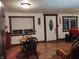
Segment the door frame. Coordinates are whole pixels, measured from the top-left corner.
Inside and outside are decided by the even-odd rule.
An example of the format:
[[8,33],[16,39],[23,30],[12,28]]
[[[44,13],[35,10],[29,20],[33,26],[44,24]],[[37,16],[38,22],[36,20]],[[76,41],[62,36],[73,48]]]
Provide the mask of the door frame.
[[44,34],[45,38],[44,36],[45,40],[43,41],[47,41],[47,37],[45,36],[47,36],[46,29],[46,16],[56,16],[56,40],[58,40],[58,15],[56,14],[44,14]]

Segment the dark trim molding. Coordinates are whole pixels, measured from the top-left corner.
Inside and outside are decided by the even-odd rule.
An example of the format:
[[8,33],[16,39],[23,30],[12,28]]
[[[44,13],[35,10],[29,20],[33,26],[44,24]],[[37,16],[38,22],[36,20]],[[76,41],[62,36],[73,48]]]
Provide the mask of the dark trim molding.
[[12,31],[11,33],[12,29],[11,20],[11,18],[33,18],[33,27],[34,33],[32,34],[35,34],[35,17],[33,16],[9,16],[9,20],[10,30],[11,36],[21,36],[19,35],[12,35]]
[[34,16],[9,16],[9,18],[34,18]]
[[44,13],[44,34],[45,38],[44,36],[45,40],[45,42],[47,38],[45,37],[47,36],[46,31],[46,18],[45,17],[46,15]]
[[60,38],[57,40],[65,40],[65,38]]
[[10,27],[10,32],[12,35],[11,29],[12,31],[11,24],[11,17],[9,17],[9,27],[10,25],[9,29]]
[[58,15],[56,14],[44,14],[44,31],[45,37],[45,41],[47,41],[46,35],[47,37],[46,28],[46,16],[56,16],[56,40],[58,40]]

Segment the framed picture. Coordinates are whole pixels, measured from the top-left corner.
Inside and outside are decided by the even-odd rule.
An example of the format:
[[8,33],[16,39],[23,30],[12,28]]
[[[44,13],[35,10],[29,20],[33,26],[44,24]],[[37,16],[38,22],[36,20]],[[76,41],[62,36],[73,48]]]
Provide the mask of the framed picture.
[[38,18],[38,25],[40,25],[40,18]]
[[61,18],[59,18],[59,22],[61,25]]

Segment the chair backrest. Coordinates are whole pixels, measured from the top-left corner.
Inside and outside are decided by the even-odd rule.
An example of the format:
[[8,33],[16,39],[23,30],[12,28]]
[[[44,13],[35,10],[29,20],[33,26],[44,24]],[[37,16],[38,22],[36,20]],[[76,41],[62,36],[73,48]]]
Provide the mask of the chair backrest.
[[76,47],[79,43],[79,38],[78,38],[74,40],[71,47],[72,49]]
[[72,48],[77,41],[77,39],[76,39],[72,42],[72,46],[71,46]]
[[36,37],[31,37],[27,39],[26,44],[27,42],[27,48],[29,49],[33,49],[31,50],[36,49],[38,40],[37,39]]
[[74,41],[72,45],[70,53],[71,59],[79,59],[79,38],[78,38],[75,40]]
[[71,59],[79,59],[79,45],[77,45],[72,51],[71,55]]

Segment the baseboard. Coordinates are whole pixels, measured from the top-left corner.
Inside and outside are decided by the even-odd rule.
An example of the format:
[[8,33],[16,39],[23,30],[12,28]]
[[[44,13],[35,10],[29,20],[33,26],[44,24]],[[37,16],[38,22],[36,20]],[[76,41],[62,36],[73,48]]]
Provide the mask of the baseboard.
[[43,40],[45,41],[37,41],[40,42],[47,42],[56,41],[58,40],[53,40],[47,41]]
[[[64,40],[64,38],[62,38],[57,40],[45,41],[38,41],[38,43],[49,42],[54,42],[55,44],[55,42]],[[21,45],[21,43],[19,44],[12,44],[12,46],[16,46]]]
[[66,38],[60,38],[57,40],[64,40]]
[[[21,43],[19,44],[12,44],[12,46],[16,46],[21,45]],[[46,42],[44,41],[38,41],[38,43],[42,42]]]
[[17,46],[22,44],[12,44],[12,46]]

